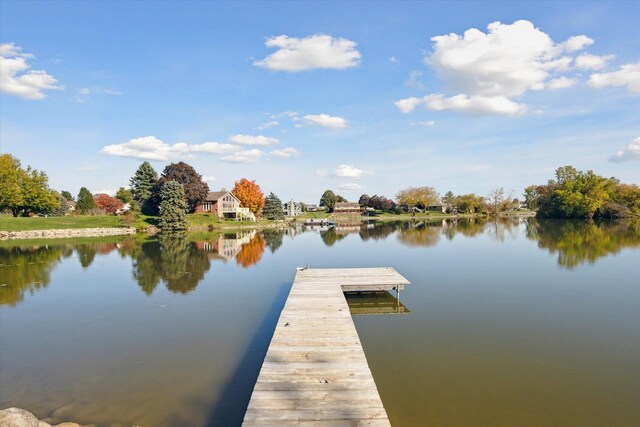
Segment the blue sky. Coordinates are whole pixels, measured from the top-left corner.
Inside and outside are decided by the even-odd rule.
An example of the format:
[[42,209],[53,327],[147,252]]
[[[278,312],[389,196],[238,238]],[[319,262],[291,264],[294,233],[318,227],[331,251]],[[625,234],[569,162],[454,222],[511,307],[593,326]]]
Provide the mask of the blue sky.
[[355,201],[363,193],[393,197],[402,187],[428,185],[441,192],[486,194],[500,185],[518,196],[526,185],[547,182],[557,167],[568,164],[633,183],[640,182],[640,2],[312,2],[63,2],[0,2],[0,41],[2,45],[2,74],[0,100],[0,149],[49,174],[51,187],[76,193],[82,185],[95,192],[123,187],[145,158],[160,172],[169,162],[184,160],[209,180],[210,189],[231,188],[240,177],[255,179],[265,192],[314,204],[326,188]]

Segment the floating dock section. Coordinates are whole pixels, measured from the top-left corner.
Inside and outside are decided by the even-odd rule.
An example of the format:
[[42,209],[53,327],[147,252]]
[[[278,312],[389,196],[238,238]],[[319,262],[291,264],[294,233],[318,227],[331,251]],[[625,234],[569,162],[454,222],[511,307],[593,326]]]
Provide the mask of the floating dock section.
[[298,425],[329,426],[391,426],[370,370],[343,292],[350,292],[402,290],[409,282],[391,267],[377,268],[299,269],[285,305],[279,319],[245,414],[243,426],[279,426]]

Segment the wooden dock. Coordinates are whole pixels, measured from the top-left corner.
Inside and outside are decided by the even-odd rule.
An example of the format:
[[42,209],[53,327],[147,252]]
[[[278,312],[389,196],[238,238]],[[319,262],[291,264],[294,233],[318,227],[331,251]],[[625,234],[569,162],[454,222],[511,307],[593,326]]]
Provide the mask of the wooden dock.
[[392,268],[309,269],[299,270],[279,319],[245,414],[243,426],[276,426],[299,425],[328,426],[391,426],[370,370],[343,292],[402,290],[409,282]]

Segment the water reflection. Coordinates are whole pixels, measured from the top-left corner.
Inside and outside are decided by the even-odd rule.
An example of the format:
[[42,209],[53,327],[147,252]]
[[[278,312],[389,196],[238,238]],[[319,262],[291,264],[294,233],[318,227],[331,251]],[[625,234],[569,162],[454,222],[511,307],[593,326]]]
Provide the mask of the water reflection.
[[[62,260],[75,254],[83,269],[89,269],[98,257],[107,255],[115,251],[122,257],[132,259],[132,275],[145,295],[152,295],[161,282],[173,293],[186,294],[194,290],[211,268],[211,262],[233,262],[245,269],[259,264],[267,247],[273,255],[282,245],[285,234],[293,238],[305,231],[301,228],[283,230],[269,229],[261,231],[247,230],[197,236],[185,234],[162,234],[152,238],[133,237],[57,242],[51,240],[43,246],[6,242],[0,248],[0,304],[14,305],[22,301],[26,292],[33,293],[49,285],[51,273]],[[397,221],[345,224],[310,232],[318,233],[325,246],[331,247],[348,236],[358,236],[362,241],[386,239],[395,234],[398,243],[413,247],[434,247],[443,239],[452,240],[458,237],[473,238],[483,235],[497,242],[514,239],[521,233],[531,240],[537,241],[538,247],[558,255],[557,264],[564,268],[573,268],[583,263],[593,263],[605,256],[617,253],[624,248],[640,246],[640,221],[614,222],[589,222],[527,218],[512,220],[507,219],[489,222],[481,219],[471,219],[427,221]]]
[[584,262],[594,263],[600,258],[617,253],[624,248],[640,246],[640,221],[622,222],[605,222],[599,223],[580,221],[539,220],[528,223],[526,229],[527,237],[538,242],[538,247],[545,249],[552,253],[558,253],[558,265],[571,269]]

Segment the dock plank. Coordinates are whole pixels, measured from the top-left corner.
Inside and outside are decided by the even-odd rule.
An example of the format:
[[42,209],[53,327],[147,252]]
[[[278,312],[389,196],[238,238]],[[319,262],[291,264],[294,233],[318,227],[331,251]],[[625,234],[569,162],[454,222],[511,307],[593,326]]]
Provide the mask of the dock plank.
[[391,267],[377,268],[305,269],[297,272],[294,282],[280,317],[253,391],[242,425],[246,427],[257,425],[360,426],[391,426],[370,370],[343,291],[369,291],[403,289],[409,282]]

